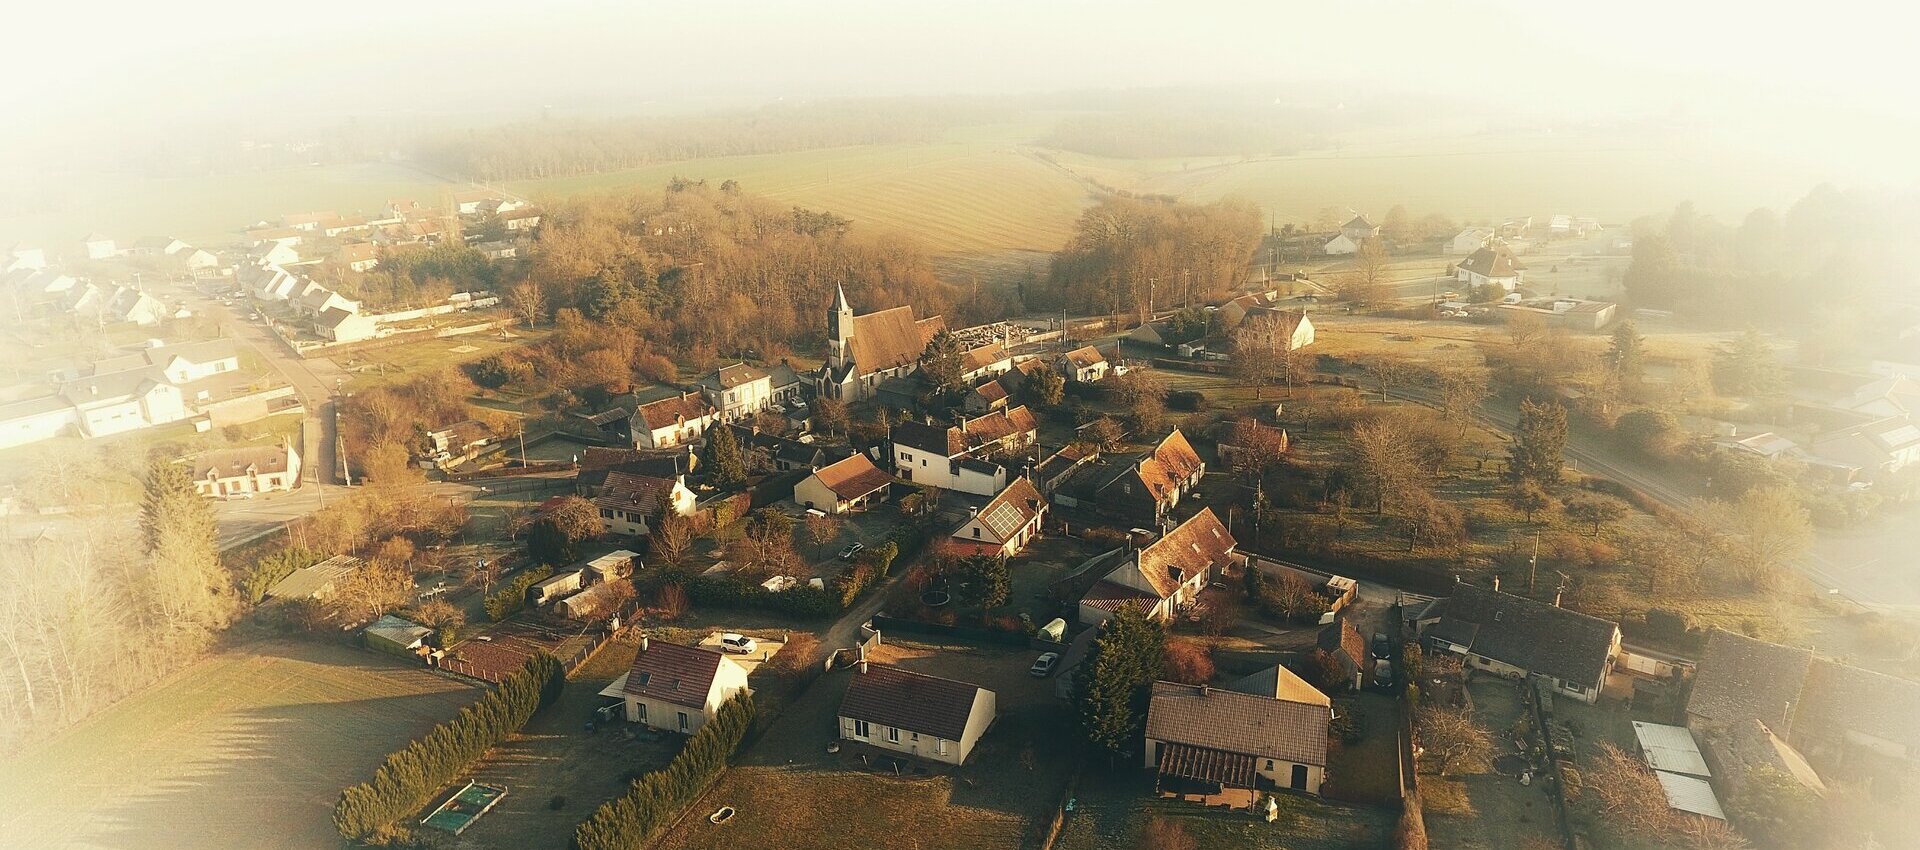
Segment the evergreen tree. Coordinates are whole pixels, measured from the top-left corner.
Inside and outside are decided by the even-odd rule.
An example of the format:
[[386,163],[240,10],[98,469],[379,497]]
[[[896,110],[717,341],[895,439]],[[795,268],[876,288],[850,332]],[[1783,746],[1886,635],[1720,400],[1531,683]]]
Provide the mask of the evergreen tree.
[[1723,346],[1716,355],[1714,366],[1714,383],[1721,391],[1736,395],[1773,396],[1783,392],[1786,377],[1770,345],[1762,334],[1750,328],[1739,337]]
[[1545,485],[1558,483],[1561,479],[1564,449],[1567,441],[1567,421],[1565,408],[1554,402],[1536,403],[1530,399],[1522,401],[1519,427],[1510,454],[1510,474],[1516,479],[1533,481]]
[[1050,368],[1029,372],[1022,381],[1021,388],[1026,400],[1030,403],[1050,408],[1060,403],[1064,389],[1064,378]]
[[706,443],[703,461],[711,471],[713,482],[723,490],[735,489],[745,484],[747,476],[745,458],[731,427],[720,425],[706,431]]
[[568,497],[532,524],[528,533],[528,552],[537,562],[556,566],[569,564],[578,559],[581,542],[598,536],[602,529],[598,513],[592,502],[576,497]]
[[1631,390],[1637,388],[1642,382],[1644,369],[1645,341],[1638,333],[1632,320],[1622,321],[1614,330],[1610,346],[1606,356],[1606,362],[1623,389]]
[[955,597],[966,604],[980,607],[983,611],[1006,603],[1010,588],[1010,575],[1005,562],[1001,557],[981,555],[965,558],[956,565],[951,575]]
[[195,491],[185,465],[157,460],[147,470],[141,516],[141,523],[147,557],[146,570],[140,577],[144,599],[158,620],[174,630],[210,630],[224,626],[233,608],[232,580],[219,559],[215,521],[208,502]]
[[958,337],[943,328],[932,338],[920,357],[920,371],[927,383],[938,391],[944,393],[956,393],[965,389],[964,372],[964,349]]
[[1075,702],[1080,725],[1088,743],[1115,757],[1127,753],[1142,731],[1152,684],[1159,675],[1164,654],[1165,635],[1160,625],[1147,619],[1143,613],[1130,607],[1121,609],[1101,627],[1102,631],[1075,672]]

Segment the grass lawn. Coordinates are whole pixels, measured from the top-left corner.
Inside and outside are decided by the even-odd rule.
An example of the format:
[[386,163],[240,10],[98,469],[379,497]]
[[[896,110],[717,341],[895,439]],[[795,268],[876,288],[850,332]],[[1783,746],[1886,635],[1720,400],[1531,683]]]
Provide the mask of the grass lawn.
[[1384,694],[1367,692],[1335,701],[1335,711],[1350,712],[1361,738],[1356,744],[1348,745],[1336,740],[1330,749],[1327,786],[1322,791],[1327,797],[1357,802],[1376,802],[1397,799],[1399,784],[1397,734],[1398,705],[1394,699]]
[[1252,814],[1154,796],[1152,775],[1144,769],[1096,769],[1090,766],[1083,774],[1076,790],[1075,811],[1068,814],[1056,850],[1130,850],[1143,846],[1140,835],[1151,818],[1160,817],[1174,822],[1202,848],[1243,848],[1265,850],[1351,850],[1387,847],[1396,813],[1387,808],[1334,803],[1317,798],[1287,794],[1275,798],[1280,806],[1279,819],[1270,824]]
[[446,718],[478,696],[477,689],[398,659],[335,646],[300,642],[263,642],[218,652],[45,742],[10,758],[0,777],[0,831],[9,846],[151,850],[241,846],[295,850],[340,845],[330,820],[332,806],[343,786],[366,779],[386,754]]
[[[1472,850],[1504,850],[1526,846],[1529,839],[1540,838],[1558,847],[1551,800],[1543,783],[1521,786],[1516,777],[1493,769],[1477,772],[1460,771],[1446,776],[1438,775],[1434,766],[1423,761],[1419,778],[1429,835],[1434,846]],[[1479,675],[1469,685],[1477,720],[1494,735],[1495,762],[1506,768],[1514,760],[1501,758],[1515,753],[1510,730],[1525,712],[1519,683]]]
[[[356,350],[334,355],[330,358],[353,376],[345,387],[351,391],[410,380],[422,372],[446,366],[454,366],[481,359],[501,351],[525,344],[545,334],[544,328],[529,332],[522,326],[505,332],[497,331],[442,338],[424,338],[382,347]],[[481,317],[476,315],[462,318],[478,321]]]

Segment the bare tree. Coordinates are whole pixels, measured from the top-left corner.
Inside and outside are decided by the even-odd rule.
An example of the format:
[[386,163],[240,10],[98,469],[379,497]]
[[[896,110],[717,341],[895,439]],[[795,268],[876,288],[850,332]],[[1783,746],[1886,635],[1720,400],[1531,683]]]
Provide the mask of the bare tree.
[[658,521],[652,531],[650,538],[653,553],[659,557],[662,562],[668,565],[678,565],[683,558],[693,539],[691,522],[685,517],[670,511]]
[[531,278],[517,284],[510,289],[507,296],[508,305],[513,314],[523,319],[529,329],[533,328],[545,310],[545,299],[540,285]]
[[1586,766],[1581,796],[1590,799],[1611,825],[1631,835],[1654,836],[1669,834],[1675,826],[1675,817],[1658,778],[1638,759],[1610,743],[1600,743],[1598,753]]
[[1404,497],[1415,489],[1424,490],[1419,457],[1406,431],[1396,420],[1383,418],[1354,426],[1351,445],[1352,461],[1355,469],[1372,490],[1377,511],[1384,512],[1389,501]]
[[1454,767],[1477,766],[1490,762],[1493,747],[1491,734],[1475,720],[1469,708],[1446,708],[1428,705],[1421,708],[1417,716],[1417,733],[1422,746],[1437,759],[1441,775],[1445,775]]
[[841,522],[833,516],[809,514],[805,520],[804,529],[808,541],[813,547],[816,560],[820,557],[822,547],[831,542],[837,537],[841,529]]

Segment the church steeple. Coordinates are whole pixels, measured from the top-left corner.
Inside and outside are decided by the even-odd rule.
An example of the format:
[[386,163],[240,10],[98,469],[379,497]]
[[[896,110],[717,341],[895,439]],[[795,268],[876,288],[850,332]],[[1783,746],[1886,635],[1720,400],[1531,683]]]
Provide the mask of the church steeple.
[[837,285],[835,302],[829,315],[828,334],[830,339],[843,342],[852,338],[854,313],[846,298],[843,285]]

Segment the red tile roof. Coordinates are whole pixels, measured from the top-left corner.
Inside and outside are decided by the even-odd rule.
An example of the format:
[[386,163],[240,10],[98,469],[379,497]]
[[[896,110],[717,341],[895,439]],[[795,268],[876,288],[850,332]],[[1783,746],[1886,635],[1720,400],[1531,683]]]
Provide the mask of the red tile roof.
[[856,454],[821,468],[814,473],[838,498],[849,501],[863,497],[894,481],[893,476],[878,468],[865,454]]
[[916,673],[888,665],[872,663],[865,672],[856,672],[849,684],[838,715],[955,741],[963,737],[981,688],[973,684]]
[[689,393],[662,399],[638,406],[636,414],[650,431],[673,427],[684,422],[695,421],[711,415],[714,411],[698,393]]
[[1140,550],[1138,560],[1140,572],[1163,598],[1171,596],[1182,583],[1210,567],[1224,567],[1237,543],[1208,507],[1155,542]]
[[721,663],[729,663],[720,652],[650,640],[648,647],[637,654],[629,673],[625,688],[626,693],[695,708],[703,708]]

